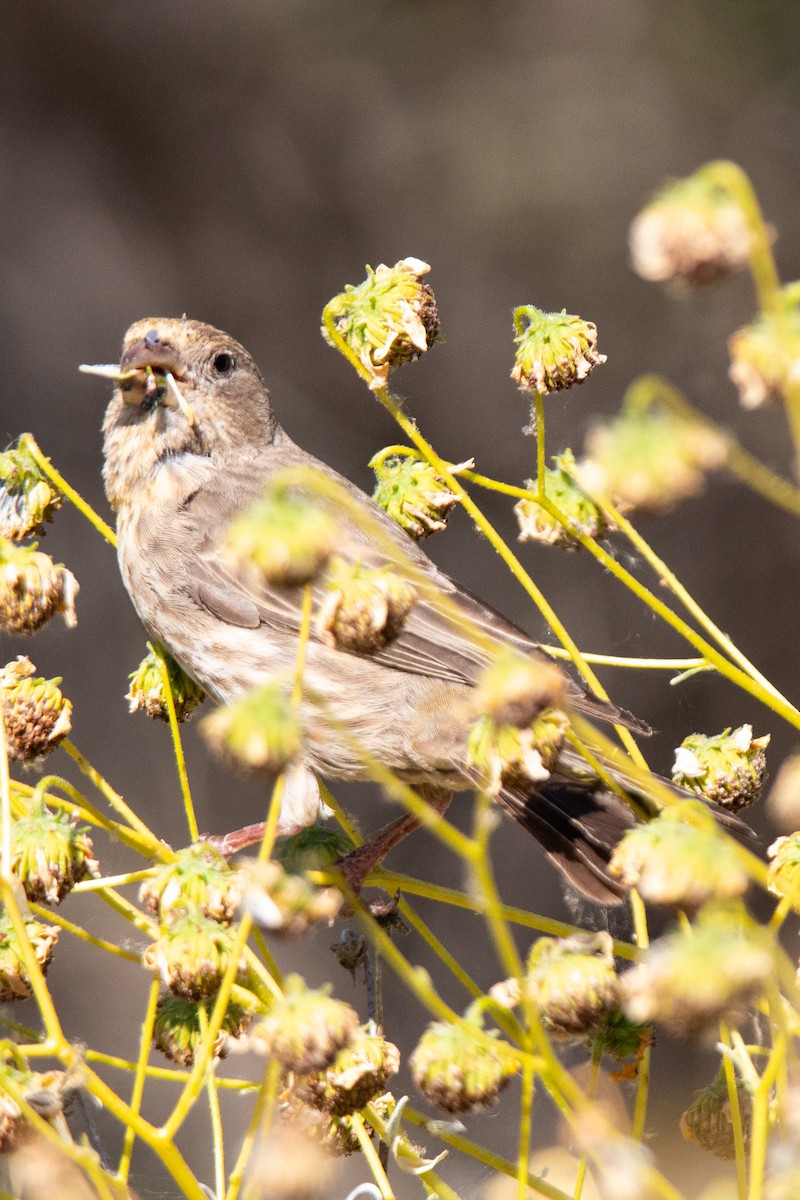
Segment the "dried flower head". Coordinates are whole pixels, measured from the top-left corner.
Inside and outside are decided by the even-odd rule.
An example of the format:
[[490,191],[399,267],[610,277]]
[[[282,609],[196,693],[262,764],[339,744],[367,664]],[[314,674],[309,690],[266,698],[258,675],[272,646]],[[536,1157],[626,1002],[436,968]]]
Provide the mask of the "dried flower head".
[[220,707],[203,719],[200,727],[203,735],[215,751],[239,766],[271,775],[279,774],[300,751],[302,744],[302,730],[285,681],[275,680],[249,692],[229,704]]
[[[735,1158],[734,1124],[724,1066],[720,1066],[718,1073],[712,1082],[702,1089],[697,1091],[691,1103],[682,1114],[680,1120],[681,1133],[687,1141],[694,1141],[719,1158],[730,1160]],[[752,1100],[749,1093],[737,1077],[737,1090],[741,1120],[741,1126],[745,1148],[749,1146],[752,1124]]]
[[644,960],[622,977],[623,1009],[634,1022],[656,1021],[674,1036],[685,1038],[700,1035],[713,1028],[721,1018],[737,1024],[748,1004],[767,986],[773,970],[772,954],[768,945],[753,931],[746,932],[736,926],[734,914],[714,909],[703,913],[690,934],[679,932],[658,939],[646,952]]
[[[545,470],[545,495],[569,520],[575,529],[589,538],[600,540],[613,528],[602,510],[584,493],[570,471],[575,465],[573,453],[568,450],[553,459],[555,467]],[[520,530],[519,541],[532,540],[570,550],[580,549],[581,544],[567,526],[531,498],[523,498],[514,507]],[[532,491],[538,491],[538,481],[528,480],[525,486]]]
[[340,1051],[326,1070],[305,1076],[298,1082],[297,1093],[302,1102],[339,1118],[358,1111],[374,1098],[385,1091],[387,1082],[399,1070],[400,1056],[397,1047],[376,1033],[369,1026],[359,1028],[347,1047]]
[[336,557],[331,561],[325,583],[326,591],[316,619],[317,630],[322,640],[338,649],[363,654],[373,654],[383,649],[399,636],[415,598],[415,591],[407,581],[387,567],[373,568]]
[[734,333],[729,340],[730,365],[729,376],[739,392],[740,402],[744,408],[755,409],[774,399],[783,399],[800,380],[800,289],[797,284],[791,284],[780,292],[777,310],[760,314],[753,322]]
[[0,454],[0,537],[18,541],[31,535],[44,533],[44,525],[52,520],[54,515],[62,506],[63,496],[44,474],[31,453],[26,447],[19,445]]
[[[387,455],[382,451],[368,463],[377,477],[377,485],[372,497],[385,512],[413,538],[419,540],[445,528],[450,514],[461,498],[449,488],[430,463],[409,455]],[[470,461],[449,467],[454,474],[473,465]]]
[[323,568],[340,540],[335,519],[318,503],[296,494],[284,487],[275,487],[255,506],[236,518],[228,527],[223,544],[223,554],[231,569],[246,582],[251,581],[257,585],[263,579],[277,586],[288,587],[303,586],[313,580]]
[[9,755],[13,759],[27,765],[37,763],[56,748],[71,730],[72,705],[59,690],[60,678],[51,679],[33,678],[35,667],[28,658],[21,656],[0,669],[0,701]]
[[672,776],[673,782],[734,812],[752,804],[758,799],[766,774],[766,749],[770,740],[770,735],[753,738],[752,726],[747,724],[732,730],[728,728],[720,734],[707,737],[699,734],[689,735],[676,750]]
[[615,849],[610,864],[610,870],[626,887],[636,887],[647,902],[677,906],[695,910],[712,898],[725,899],[742,895],[748,887],[748,878],[731,839],[721,833],[710,811],[699,800],[677,803],[648,823],[627,831]]
[[560,1039],[584,1036],[597,1028],[619,1004],[619,982],[614,966],[612,940],[606,932],[591,935],[557,938],[541,937],[534,943],[530,953],[523,982],[524,993],[536,1007],[545,1027]]
[[481,674],[473,694],[474,711],[487,716],[498,726],[511,725],[523,728],[531,725],[546,707],[562,708],[566,701],[565,675],[555,664],[540,655],[523,655],[514,651],[501,652]]
[[[31,983],[25,965],[22,950],[8,912],[4,909],[0,914],[0,1001],[9,1001],[28,998],[32,993]],[[49,967],[54,947],[60,932],[57,926],[46,925],[31,917],[25,919],[25,927],[37,961],[45,974]]]
[[515,364],[510,375],[522,389],[546,395],[584,381],[595,366],[606,362],[606,356],[597,352],[597,329],[595,325],[563,310],[559,313],[546,313],[533,306],[520,306],[514,313],[516,350]]
[[43,805],[14,822],[11,833],[11,868],[22,884],[28,899],[33,902],[59,903],[79,881],[97,875],[98,863],[92,856],[93,845],[87,827],[79,827],[72,815],[62,810],[51,812]]
[[629,241],[634,270],[643,278],[650,281],[678,280],[696,286],[714,282],[747,262],[752,248],[752,236],[745,214],[728,190],[710,181],[699,172],[690,177],[670,183],[641,211],[631,226]]
[[192,1001],[200,1001],[215,995],[219,988],[233,949],[234,934],[230,927],[223,926],[192,909],[181,915],[175,912],[168,926],[162,929],[159,939],[144,949],[141,962],[148,969],[157,972],[165,985],[176,995]]
[[249,1038],[250,1048],[276,1058],[285,1069],[302,1075],[321,1070],[331,1064],[340,1050],[349,1045],[359,1027],[358,1014],[351,1006],[330,996],[330,986],[311,991],[297,974],[286,977],[283,998],[274,1002],[268,1014],[253,1029]]
[[239,877],[219,851],[207,842],[200,841],[179,852],[177,859],[158,868],[154,876],[143,883],[140,892],[140,899],[147,909],[164,922],[168,922],[176,911],[197,910],[210,919],[222,924],[228,924],[232,921],[241,902],[241,890]]
[[[338,332],[371,376],[370,388],[377,390],[386,386],[390,369],[419,358],[436,340],[439,330],[439,317],[433,290],[420,280],[430,269],[430,265],[410,256],[391,267],[381,264],[374,270],[367,265],[367,279],[358,285],[346,285],[345,290],[330,301],[326,309],[332,316]],[[324,324],[321,330],[328,344],[334,344]]]
[[638,509],[657,512],[668,511],[681,501],[700,494],[705,484],[705,473],[723,466],[728,452],[728,440],[706,423],[685,418],[654,404],[643,405],[632,399],[625,402],[620,413],[612,422],[596,426],[588,434],[585,445],[586,458],[580,463],[580,474],[590,491],[610,496],[621,510]]
[[336,915],[343,902],[343,895],[334,887],[317,887],[300,874],[288,874],[277,861],[261,863],[250,857],[238,861],[243,883],[243,903],[252,914],[255,921],[277,936],[300,937],[314,924],[322,922],[330,923]]
[[287,837],[276,843],[273,852],[274,859],[281,864],[287,874],[300,875],[309,870],[323,871],[329,868],[355,848],[354,843],[341,829],[328,829],[321,825],[312,825],[291,836]]
[[489,716],[480,717],[470,727],[467,750],[468,761],[487,792],[493,795],[505,787],[526,786],[546,780],[556,763],[568,725],[568,718],[562,710],[548,707],[542,710],[532,724],[523,729],[510,725],[499,725]]
[[134,672],[129,675],[130,685],[126,698],[129,702],[129,712],[144,710],[150,718],[169,722],[169,713],[160,664],[160,655],[164,658],[172,694],[177,721],[184,722],[205,698],[205,693],[183,670],[171,655],[162,649],[159,656],[150,646],[148,653]]
[[[465,1026],[446,1022],[434,1022],[428,1025],[408,1061],[415,1084],[428,1101],[450,1113],[464,1113],[488,1108],[496,1102],[501,1092],[519,1069],[519,1061],[499,1042],[495,1043],[496,1033],[484,1033],[479,1018],[475,1022],[475,1036]],[[469,1012],[466,1019],[470,1022]]]
[[57,612],[61,612],[67,625],[72,628],[77,622],[74,605],[79,586],[73,574],[62,565],[56,565],[50,557],[36,550],[36,544],[29,546],[16,546],[7,538],[0,538],[0,627],[11,633],[33,634]]
[[[212,1008],[212,1003],[196,1003],[167,991],[159,997],[153,1030],[153,1045],[169,1059],[184,1067],[192,1065]],[[231,1002],[227,1008],[213,1048],[213,1057],[224,1058],[228,1051],[228,1039],[238,1039],[244,1034],[252,1018],[241,1007]],[[200,1015],[201,1008],[206,1016],[204,1022]]]

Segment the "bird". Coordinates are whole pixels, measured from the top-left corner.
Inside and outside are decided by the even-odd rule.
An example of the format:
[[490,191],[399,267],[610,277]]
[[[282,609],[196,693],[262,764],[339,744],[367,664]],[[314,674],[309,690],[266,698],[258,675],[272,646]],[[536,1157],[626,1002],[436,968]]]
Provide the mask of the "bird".
[[[477,787],[467,754],[470,702],[492,651],[508,650],[552,664],[538,643],[435,566],[419,545],[362,490],[295,444],[279,423],[267,385],[253,358],[235,338],[211,325],[184,317],[137,320],[125,333],[119,365],[106,370],[117,382],[103,422],[105,489],[117,521],[119,564],[124,585],[149,636],[165,647],[187,674],[219,704],[230,702],[297,663],[303,591],[238,574],[221,550],[229,523],[256,503],[286,468],[313,468],[333,483],[348,500],[338,513],[341,557],[354,562],[408,563],[425,583],[395,640],[367,655],[337,648],[312,624],[305,655],[302,764],[285,789],[277,833],[292,832],[315,821],[322,807],[315,779],[368,779],[372,774],[353,741],[442,813],[453,794]],[[598,905],[617,905],[627,892],[608,869],[614,847],[638,819],[622,797],[567,745],[546,779],[498,789],[495,802],[536,838],[573,888]],[[564,686],[569,707],[592,718],[647,733],[648,727],[625,711],[590,694],[565,673]],[[350,881],[357,890],[370,868],[419,822],[407,814],[350,857]],[[430,597],[440,594],[464,620],[452,622]],[[320,718],[320,700],[337,720],[333,724]],[[634,801],[642,787],[622,781]],[[221,843],[228,850],[242,846],[244,837]]]

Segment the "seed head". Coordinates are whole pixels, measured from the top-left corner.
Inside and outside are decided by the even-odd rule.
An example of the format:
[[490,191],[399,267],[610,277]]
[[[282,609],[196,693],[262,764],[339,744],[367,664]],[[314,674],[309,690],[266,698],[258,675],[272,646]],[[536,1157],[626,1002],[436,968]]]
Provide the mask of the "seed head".
[[698,801],[687,801],[673,805],[652,821],[627,831],[614,850],[609,869],[626,887],[636,887],[646,901],[657,904],[677,905],[685,909],[697,909],[711,898],[726,899],[742,895],[747,889],[748,879],[731,840],[722,834],[708,809]]
[[57,612],[61,612],[67,625],[71,628],[78,622],[73,604],[80,587],[73,574],[62,565],[56,565],[50,557],[38,551],[35,543],[30,546],[16,546],[7,538],[0,538],[0,627],[11,633],[33,634]]
[[[0,911],[0,1001],[9,1001],[28,998],[33,992],[24,962],[23,954],[7,910]],[[46,925],[30,917],[25,920],[25,927],[40,967],[45,974],[50,964],[53,949],[60,932],[58,927]]]
[[536,1007],[545,1027],[560,1039],[584,1036],[597,1028],[619,1004],[619,981],[614,968],[611,937],[603,932],[592,935],[571,937],[564,939],[541,937],[534,943],[528,961],[523,986],[524,993]]
[[371,568],[358,563],[350,563],[338,557],[332,560],[326,580],[326,593],[316,619],[319,636],[328,644],[342,650],[363,654],[373,654],[383,649],[399,636],[415,598],[415,591],[408,582],[388,568]]
[[[439,317],[434,295],[430,286],[421,282],[421,278],[431,267],[417,258],[405,258],[391,267],[381,264],[374,270],[367,265],[367,279],[358,285],[346,285],[344,292],[333,298],[326,309],[332,314],[338,332],[371,376],[370,386],[374,391],[386,387],[390,370],[418,358],[434,344],[439,331]],[[321,330],[326,341],[333,344],[324,324]]]
[[208,843],[201,841],[179,852],[177,860],[162,866],[153,877],[145,881],[140,890],[140,899],[147,909],[167,924],[178,910],[182,912],[195,909],[211,920],[224,925],[231,923],[241,902],[241,888],[238,876],[221,853]]
[[483,786],[489,794],[495,795],[504,787],[524,786],[542,782],[548,778],[557,760],[568,725],[568,718],[564,712],[556,708],[547,707],[541,711],[532,724],[522,729],[512,725],[498,724],[489,716],[480,717],[471,725],[467,747],[468,763],[477,773]]
[[300,976],[292,975],[286,978],[283,998],[274,1002],[268,1014],[254,1028],[249,1038],[250,1048],[276,1058],[285,1069],[303,1075],[329,1067],[339,1052],[349,1045],[359,1027],[358,1015],[350,1005],[330,997],[330,985],[316,991],[308,989]]
[[[212,1004],[192,1001],[175,995],[168,991],[161,995],[158,1002],[153,1030],[153,1045],[171,1060],[184,1067],[189,1067],[193,1064],[196,1052],[203,1035],[203,1024],[200,1017],[200,1008],[210,1017]],[[246,1030],[251,1019],[244,1009],[233,1003],[229,1003],[213,1048],[214,1057],[223,1058],[227,1055],[229,1039],[239,1039]]]
[[496,1037],[494,1033],[478,1038],[462,1026],[445,1022],[432,1022],[425,1030],[408,1062],[415,1084],[428,1101],[450,1113],[464,1113],[488,1108],[496,1102],[501,1092],[519,1069],[519,1064],[498,1041],[496,1046],[486,1040],[487,1036]]
[[20,657],[0,669],[0,702],[10,758],[26,765],[36,764],[57,747],[70,731],[72,706],[59,690],[60,678],[51,679],[33,678],[35,667],[28,658]]
[[734,730],[726,729],[721,734],[708,737],[698,734],[689,735],[676,751],[672,775],[673,782],[709,800],[715,801],[734,813],[752,804],[758,799],[766,774],[766,759],[765,752],[770,740],[770,735],[753,738],[752,726],[748,724]]
[[[169,712],[164,690],[159,657],[151,647],[147,654],[134,672],[129,675],[130,687],[127,696],[130,712],[144,710],[150,718],[169,722]],[[205,693],[183,670],[171,655],[162,650],[165,661],[178,722],[184,722],[205,698]]]
[[[387,514],[413,538],[419,540],[445,528],[450,514],[461,498],[449,488],[430,463],[407,455],[395,455],[384,457],[381,451],[369,462],[377,477],[377,485],[372,497]],[[472,465],[471,461],[451,468],[454,474]]]
[[399,1070],[400,1056],[397,1047],[366,1027],[360,1027],[347,1047],[340,1051],[325,1070],[305,1076],[298,1084],[297,1095],[303,1102],[333,1116],[342,1117],[358,1111],[386,1089],[386,1082]]
[[546,313],[533,306],[521,306],[515,310],[516,345],[515,364],[510,375],[523,390],[537,392],[543,395],[568,388],[584,381],[595,366],[606,362],[606,356],[597,352],[597,329],[595,325],[563,310],[559,313]]
[[713,1028],[721,1018],[737,1024],[748,1005],[765,987],[772,974],[772,955],[768,946],[752,932],[745,933],[733,924],[733,917],[724,911],[712,910],[703,914],[690,936],[680,931],[654,941],[642,962],[622,977],[623,1008],[630,1019],[641,1022],[655,1020],[674,1036],[684,1038],[698,1036]]
[[246,582],[257,585],[263,580],[280,587],[304,586],[318,575],[335,549],[340,538],[335,519],[320,505],[283,487],[272,489],[258,504],[238,517],[228,526],[223,545],[223,555],[232,570]]
[[[692,1102],[683,1113],[680,1119],[681,1134],[688,1141],[694,1141],[719,1158],[733,1161],[735,1153],[734,1125],[724,1067],[720,1066],[718,1073],[712,1082],[696,1093]],[[752,1124],[752,1098],[737,1077],[737,1089],[743,1137],[745,1148],[749,1147]]]
[[[602,539],[612,528],[601,509],[584,493],[569,471],[575,466],[573,453],[569,450],[554,458],[555,467],[545,470],[545,495],[572,523],[580,533],[597,540]],[[520,529],[519,541],[532,540],[570,550],[580,549],[581,544],[563,523],[547,511],[534,499],[523,498],[514,507]],[[532,491],[538,491],[538,481],[527,480],[526,487]]]
[[0,454],[0,536],[17,542],[33,534],[44,534],[44,524],[52,521],[54,515],[62,506],[63,496],[42,472],[29,450],[20,445]]
[[236,765],[271,775],[279,774],[300,751],[302,746],[302,731],[284,680],[275,680],[214,711],[201,722],[201,731],[214,750]]
[[309,882],[302,874],[287,874],[278,862],[259,863],[254,859],[246,858],[239,861],[244,887],[244,904],[251,912],[256,923],[266,928],[276,936],[300,937],[314,924],[321,922],[330,923],[338,912],[343,900],[342,894],[334,887],[321,888]]
[[742,407],[753,410],[775,399],[783,399],[800,380],[800,307],[797,284],[792,284],[780,293],[778,307],[775,312],[763,313],[752,323],[735,332],[729,340],[730,362],[729,377],[738,390]]
[[497,726],[511,725],[523,728],[532,724],[545,708],[562,707],[566,700],[564,674],[555,664],[539,656],[525,656],[513,651],[501,652],[481,674],[474,692],[474,707],[476,711],[490,717]]
[[200,1001],[216,995],[232,953],[233,931],[204,916],[194,909],[179,916],[175,911],[168,927],[162,929],[159,939],[146,948],[142,955],[143,966],[157,972],[165,985],[177,996],[194,1001]]
[[614,421],[591,429],[585,444],[586,457],[580,465],[580,473],[590,490],[610,496],[621,510],[638,509],[666,513],[682,500],[700,494],[705,484],[705,473],[723,466],[728,452],[728,443],[724,436],[704,423],[687,419],[656,405],[642,405],[628,401]]
[[638,215],[631,226],[629,241],[634,270],[644,279],[659,282],[675,280],[694,286],[712,283],[747,263],[752,246],[752,235],[743,211],[726,189],[709,181],[699,172],[691,177],[669,183]]
[[98,871],[98,863],[92,856],[93,845],[86,827],[78,827],[73,817],[62,809],[51,813],[43,804],[39,809],[15,821],[11,833],[11,868],[22,884],[28,899],[33,902],[58,904],[76,884],[85,878],[95,876]]

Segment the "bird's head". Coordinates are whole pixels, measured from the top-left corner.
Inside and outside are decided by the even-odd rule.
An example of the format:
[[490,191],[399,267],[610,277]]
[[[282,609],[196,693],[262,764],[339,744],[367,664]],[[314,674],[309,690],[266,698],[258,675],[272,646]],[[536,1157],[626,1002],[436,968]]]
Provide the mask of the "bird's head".
[[186,319],[148,318],[134,323],[125,334],[119,365],[81,368],[87,372],[113,378],[117,384],[103,422],[106,490],[112,506],[118,508],[153,479],[153,473],[163,463],[178,456],[193,455],[225,461],[245,458],[273,439],[277,427],[262,375],[248,352],[232,336],[201,322]]

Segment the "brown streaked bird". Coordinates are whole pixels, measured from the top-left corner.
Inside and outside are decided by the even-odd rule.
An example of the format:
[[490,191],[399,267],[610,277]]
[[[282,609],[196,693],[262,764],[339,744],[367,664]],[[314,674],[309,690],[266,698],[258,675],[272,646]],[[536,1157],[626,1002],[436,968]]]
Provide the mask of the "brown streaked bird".
[[[293,443],[278,423],[264,379],[249,353],[228,334],[195,320],[150,318],[135,323],[125,335],[116,388],[104,418],[106,492],[117,517],[119,562],[125,586],[149,635],[166,646],[185,671],[219,703],[233,699],[296,662],[301,615],[302,590],[242,582],[224,562],[218,547],[229,521],[260,499],[270,481],[286,468],[312,466],[336,480],[366,517],[361,525],[351,512],[339,514],[343,541],[337,552],[354,561],[387,561],[387,543],[452,600],[495,646],[540,655],[537,643],[440,572],[411,538],[364,493]],[[475,788],[475,779],[467,764],[467,700],[487,662],[487,653],[420,594],[395,642],[368,656],[336,649],[313,633],[307,649],[304,684],[369,751],[441,812],[454,792]],[[567,747],[550,777],[539,785],[499,791],[497,803],[535,836],[575,888],[598,903],[617,904],[624,891],[607,870],[612,848],[635,820],[629,807],[587,770],[586,763]],[[329,778],[362,779],[370,777],[351,742],[304,702],[305,768],[290,773],[278,832],[287,833],[313,822],[321,811],[312,771]],[[406,816],[351,861],[351,881],[356,882],[416,822]],[[591,716],[647,730],[630,715],[587,694],[570,680],[567,686],[570,706]],[[380,550],[369,532],[376,522],[383,532]],[[226,848],[240,848],[246,839],[234,837]],[[166,386],[171,373],[179,388]]]

